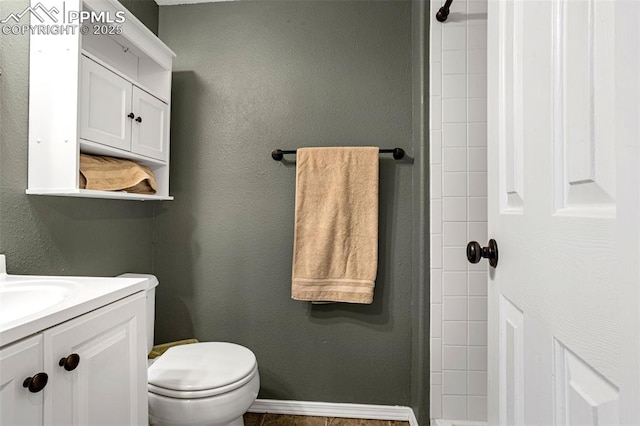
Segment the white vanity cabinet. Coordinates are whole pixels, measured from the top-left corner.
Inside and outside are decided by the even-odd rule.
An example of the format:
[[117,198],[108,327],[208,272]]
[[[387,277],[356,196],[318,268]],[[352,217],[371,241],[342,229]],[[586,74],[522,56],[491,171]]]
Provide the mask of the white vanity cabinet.
[[39,380],[45,380],[48,376],[43,370],[43,335],[36,335],[2,348],[0,350],[0,425],[20,426],[25,425],[43,425],[44,389],[31,391],[23,386],[26,379],[34,377],[39,374]]
[[[0,417],[2,425],[148,425],[147,398],[145,299],[144,291],[133,295],[45,330],[38,334],[0,349],[0,387]],[[48,382],[42,391],[34,393],[23,387],[24,380],[40,372],[48,374]]]
[[[44,398],[45,406],[45,424],[62,425],[147,425],[147,385],[145,299],[145,293],[137,294],[52,328],[44,332],[44,351],[45,369],[50,375]],[[76,365],[72,355],[78,355],[79,361]],[[70,364],[66,370],[65,361]]]
[[165,162],[168,160],[168,148],[169,112],[167,104],[86,56],[82,56],[81,64],[80,107],[79,116],[80,130],[79,139],[105,145]]
[[[66,14],[57,18],[61,22],[73,12],[93,13],[94,20],[78,23],[63,24],[73,30],[58,35],[35,33],[30,36],[29,98],[29,139],[28,194],[148,200],[171,200],[169,193],[169,141],[172,63],[175,54],[134,16],[116,0],[48,0],[48,10]],[[81,153],[112,156],[132,160],[149,167],[154,173],[158,186],[157,193],[152,195],[80,189],[79,160]],[[33,8],[40,4],[38,0],[30,0]],[[109,22],[116,16],[120,22]]]

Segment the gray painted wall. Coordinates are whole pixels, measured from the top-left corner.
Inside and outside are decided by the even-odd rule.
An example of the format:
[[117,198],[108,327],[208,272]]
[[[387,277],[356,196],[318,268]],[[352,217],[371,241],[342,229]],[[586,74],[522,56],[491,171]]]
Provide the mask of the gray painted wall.
[[413,202],[413,249],[412,332],[411,405],[419,423],[425,425],[429,424],[430,419],[429,410],[430,371],[429,367],[430,353],[429,349],[430,321],[429,307],[430,299],[430,267],[429,263],[430,233],[429,183],[428,178],[429,169],[428,108],[429,103],[424,101],[429,97],[428,28],[430,20],[430,8],[427,2],[419,0],[412,0],[413,95],[413,149],[415,159],[413,170],[414,193]]
[[319,306],[290,300],[295,176],[295,163],[277,163],[270,158],[271,149],[319,145],[355,145],[398,146],[412,152],[412,61],[411,2],[405,1],[304,1],[271,1],[267,2],[236,2],[160,7],[159,35],[177,54],[173,85],[171,152],[171,192],[177,200],[156,204],[154,227],[154,270],[159,278],[156,336],[158,342],[190,337],[237,342],[251,348],[257,355],[262,381],[260,397],[267,398],[409,405],[411,397],[412,311],[412,163],[382,157],[380,180],[380,234],[378,279],[372,306],[341,304]]
[[117,0],[125,7],[156,35],[158,34],[159,7],[154,0]]
[[[24,193],[27,186],[28,114],[28,80],[29,36],[0,36],[0,67],[2,71],[0,78],[0,252],[7,255],[9,273],[20,274],[90,275],[113,275],[128,271],[152,272],[152,234],[153,204],[126,201],[62,198],[43,196],[28,196]],[[0,16],[4,17],[11,12],[19,12],[29,5],[29,1],[0,1]],[[157,21],[157,5],[156,16],[138,13],[141,20],[149,22]],[[154,4],[152,0],[144,1]]]

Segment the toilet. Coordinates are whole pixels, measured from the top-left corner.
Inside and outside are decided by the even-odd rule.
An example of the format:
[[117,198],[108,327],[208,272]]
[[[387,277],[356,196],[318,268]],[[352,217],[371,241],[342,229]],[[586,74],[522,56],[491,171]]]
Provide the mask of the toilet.
[[[233,343],[221,342],[203,342],[172,347],[159,357],[151,361],[148,370],[148,387],[149,419],[150,425],[219,426],[244,426],[243,415],[254,402],[258,394],[260,382],[256,357],[249,349]],[[146,277],[149,284],[146,297],[147,307],[147,348],[149,353],[153,346],[153,340],[155,305],[155,288],[159,283],[154,275],[126,274],[122,276]]]

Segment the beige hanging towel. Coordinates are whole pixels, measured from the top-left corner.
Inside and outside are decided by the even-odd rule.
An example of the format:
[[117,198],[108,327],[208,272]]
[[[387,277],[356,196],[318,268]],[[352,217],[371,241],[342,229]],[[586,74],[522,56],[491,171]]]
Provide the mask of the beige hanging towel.
[[368,304],[372,303],[377,267],[378,235],[378,209],[379,149],[375,147],[329,147],[323,148],[302,148],[297,150],[296,196],[292,285],[292,299],[319,302],[344,302]]

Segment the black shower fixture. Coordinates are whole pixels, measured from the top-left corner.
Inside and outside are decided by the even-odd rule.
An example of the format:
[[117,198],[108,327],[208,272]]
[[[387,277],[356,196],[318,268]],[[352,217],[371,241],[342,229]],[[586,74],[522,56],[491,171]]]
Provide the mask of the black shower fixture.
[[453,0],[446,0],[445,4],[439,10],[436,14],[436,18],[439,22],[443,22],[446,21],[448,16],[450,12],[450,7]]

